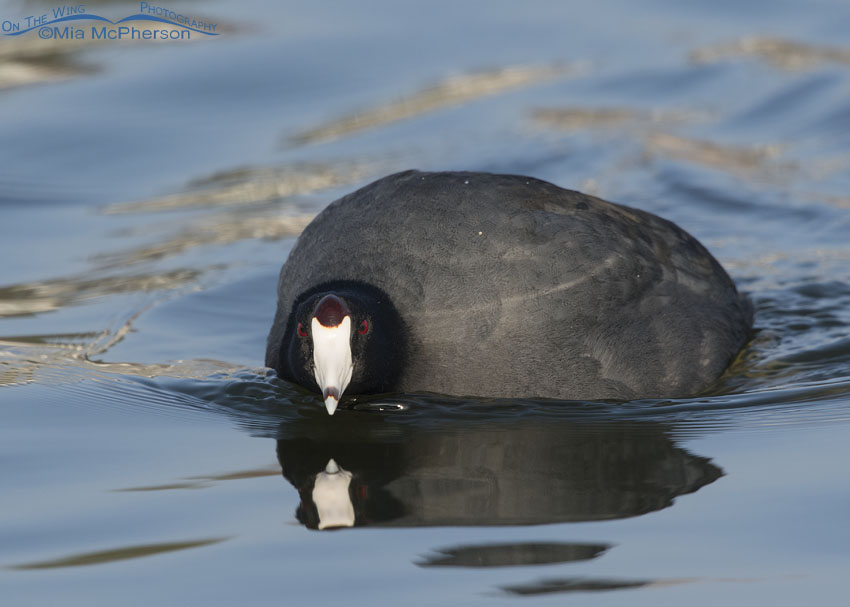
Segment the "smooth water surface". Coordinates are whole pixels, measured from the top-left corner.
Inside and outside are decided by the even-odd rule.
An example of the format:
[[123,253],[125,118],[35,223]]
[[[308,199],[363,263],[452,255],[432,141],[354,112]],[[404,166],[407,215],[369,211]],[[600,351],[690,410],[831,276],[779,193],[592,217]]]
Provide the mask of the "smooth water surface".
[[[646,3],[482,2],[454,3],[176,3],[167,7],[219,24],[221,35],[187,42],[43,41],[32,35],[0,38],[0,502],[0,592],[6,605],[325,604],[469,605],[509,601],[635,605],[843,604],[850,561],[850,171],[850,6],[841,1],[690,4],[658,0]],[[278,379],[262,365],[279,267],[302,228],[329,201],[384,174],[409,168],[479,170],[527,174],[661,214],[691,232],[713,252],[755,302],[757,330],[749,347],[710,393],[694,399],[616,403],[481,401],[421,394],[359,398],[330,418],[318,398]],[[116,20],[138,10],[134,3],[100,2],[86,9]],[[0,2],[0,22],[40,11],[32,3]]]

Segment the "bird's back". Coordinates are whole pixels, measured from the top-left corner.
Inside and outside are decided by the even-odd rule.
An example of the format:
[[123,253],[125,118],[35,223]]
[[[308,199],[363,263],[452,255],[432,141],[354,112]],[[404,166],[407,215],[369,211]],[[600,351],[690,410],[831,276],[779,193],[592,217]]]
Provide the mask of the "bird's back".
[[[433,391],[463,395],[584,399],[682,396],[698,392],[717,378],[747,339],[752,319],[751,305],[712,256],[697,241],[675,225],[646,212],[614,204],[529,177],[458,172],[426,173],[410,171],[388,176],[332,203],[303,231],[281,272],[277,326],[299,294],[326,281],[352,280],[370,283],[388,293],[408,329],[408,352],[400,389],[407,391]],[[267,360],[272,357],[273,328]]]

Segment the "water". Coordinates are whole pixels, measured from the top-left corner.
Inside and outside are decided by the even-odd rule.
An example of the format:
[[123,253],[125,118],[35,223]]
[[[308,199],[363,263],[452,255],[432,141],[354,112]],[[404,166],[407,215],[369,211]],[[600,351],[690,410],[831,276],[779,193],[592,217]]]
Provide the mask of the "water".
[[[472,605],[517,598],[537,603],[791,605],[842,602],[850,557],[848,441],[850,414],[850,95],[849,7],[839,1],[691,5],[660,1],[577,6],[558,2],[397,4],[175,3],[171,7],[221,24],[222,36],[187,43],[45,42],[33,37],[0,38],[0,256],[0,483],[0,576],[4,604],[309,603]],[[261,365],[279,268],[299,231],[327,202],[379,176],[411,167],[521,172],[653,211],[677,222],[709,247],[756,302],[758,333],[738,362],[708,395],[691,399],[626,403],[480,402],[423,394],[364,399],[329,419],[316,398],[273,377]],[[114,20],[133,13],[136,4],[112,2],[87,7]],[[0,4],[1,19],[19,18],[37,9],[12,1]]]

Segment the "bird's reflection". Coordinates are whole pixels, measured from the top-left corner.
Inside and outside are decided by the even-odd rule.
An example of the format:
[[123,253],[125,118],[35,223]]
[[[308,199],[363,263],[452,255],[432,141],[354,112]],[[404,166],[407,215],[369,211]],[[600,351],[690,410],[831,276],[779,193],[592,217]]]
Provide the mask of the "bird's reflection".
[[327,529],[368,525],[396,526],[499,525],[521,525],[613,519],[634,516],[668,507],[677,496],[694,491],[720,477],[723,471],[706,459],[675,445],[668,426],[654,423],[578,422],[531,415],[501,416],[497,419],[433,420],[418,424],[391,423],[379,416],[352,412],[332,419],[315,417],[291,420],[280,428],[277,453],[284,477],[299,491],[298,521],[312,529]]

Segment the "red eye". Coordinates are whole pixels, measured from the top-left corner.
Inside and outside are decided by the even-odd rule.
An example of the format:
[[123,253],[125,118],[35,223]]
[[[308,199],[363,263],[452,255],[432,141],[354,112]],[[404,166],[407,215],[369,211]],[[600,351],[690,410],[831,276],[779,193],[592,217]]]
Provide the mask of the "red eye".
[[368,333],[369,329],[369,325],[368,321],[364,320],[365,321],[362,321],[358,330],[359,335],[360,334],[364,334]]
[[305,329],[304,328],[302,323],[297,324],[297,333],[299,337],[307,337],[307,333]]

